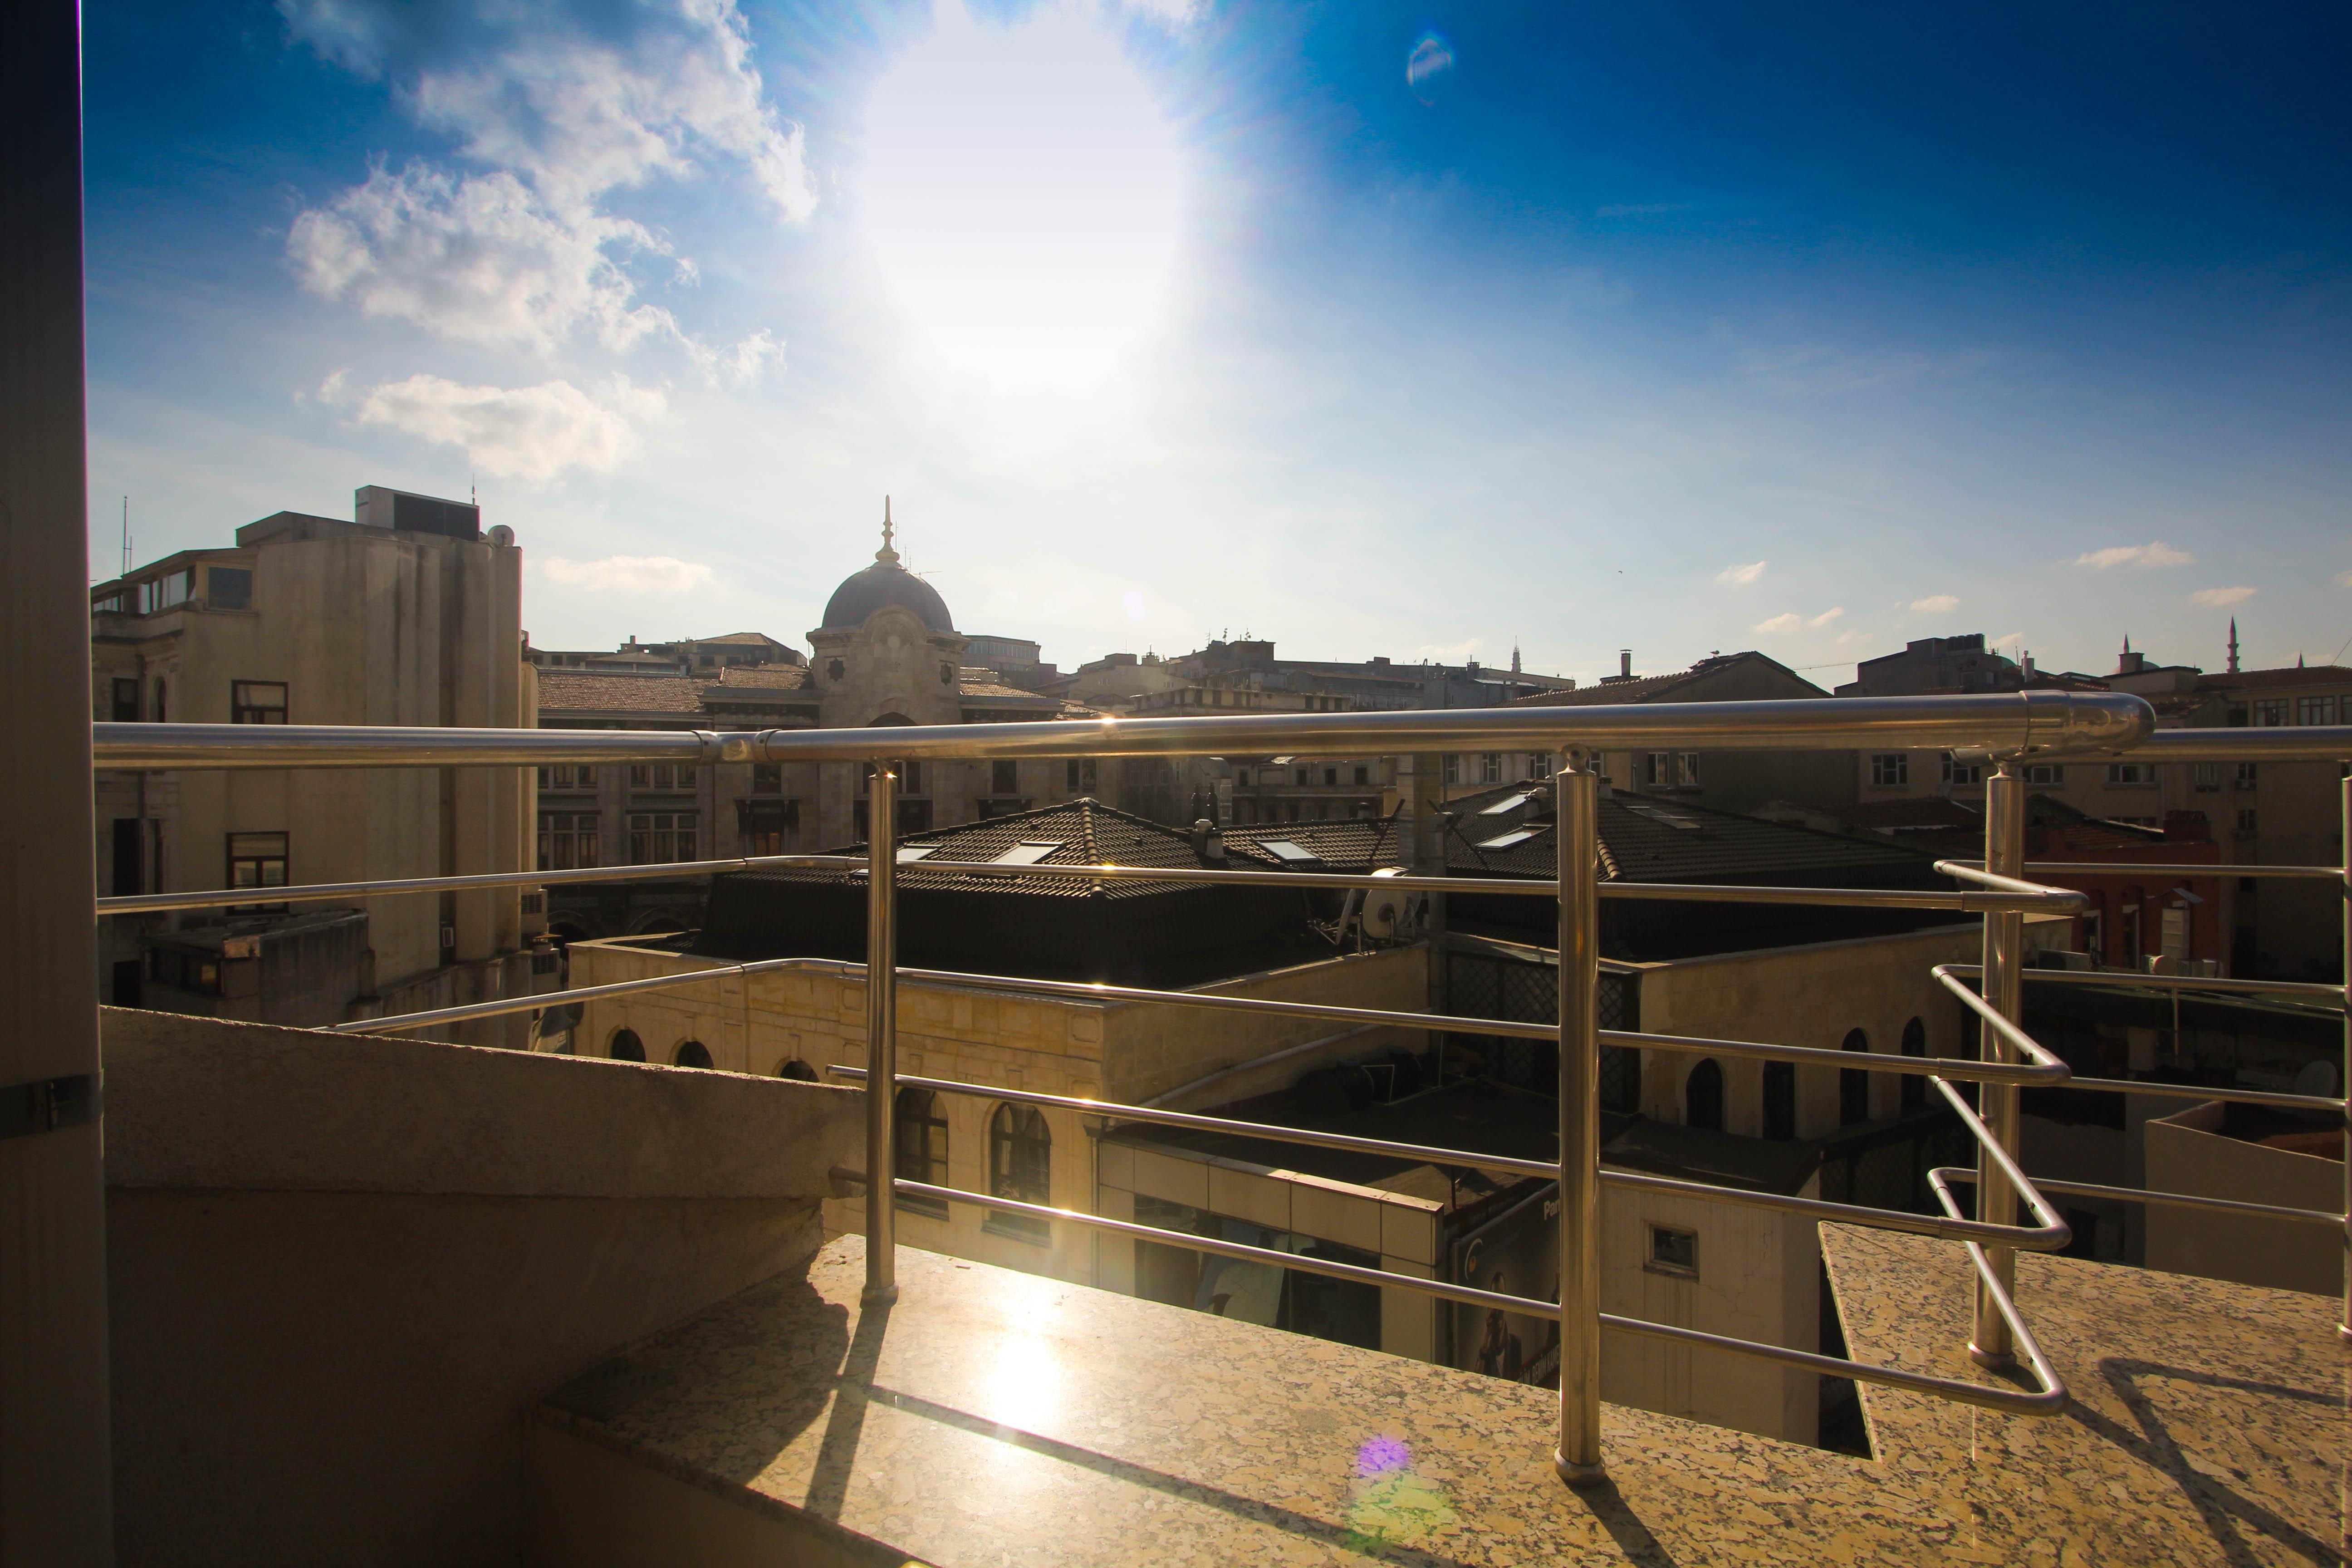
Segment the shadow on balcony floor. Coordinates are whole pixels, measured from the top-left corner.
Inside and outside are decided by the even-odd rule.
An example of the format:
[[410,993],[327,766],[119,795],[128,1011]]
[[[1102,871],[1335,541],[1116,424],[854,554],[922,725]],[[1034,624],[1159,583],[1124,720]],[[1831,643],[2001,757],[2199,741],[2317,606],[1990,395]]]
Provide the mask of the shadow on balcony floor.
[[[824,1251],[806,1279],[764,1284],[638,1347],[549,1402],[533,1442],[538,1562],[556,1568],[793,1563],[1070,1563],[1390,1562],[1412,1564],[1984,1562],[2341,1563],[2336,1485],[2344,1451],[2341,1369],[2327,1301],[2060,1260],[2027,1259],[2023,1288],[2062,1370],[2084,1394],[2078,1412],[2042,1424],[1914,1401],[1874,1402],[1878,1463],[1612,1406],[1605,1427],[1614,1487],[1582,1496],[1552,1478],[1552,1395],[1476,1375],[902,1248],[898,1305],[860,1316],[861,1243],[849,1237]],[[1856,1352],[1943,1366],[1928,1337],[1966,1318],[1964,1260],[1955,1247],[1823,1227],[1841,1284],[1868,1289],[1874,1310],[1845,1315]]]

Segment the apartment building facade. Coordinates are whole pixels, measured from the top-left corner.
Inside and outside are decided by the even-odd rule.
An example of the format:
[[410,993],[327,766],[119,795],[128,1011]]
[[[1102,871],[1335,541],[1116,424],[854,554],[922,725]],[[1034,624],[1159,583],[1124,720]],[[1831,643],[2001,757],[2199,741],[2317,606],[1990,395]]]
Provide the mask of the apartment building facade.
[[[348,906],[271,905],[267,890],[288,885],[530,869],[530,786],[514,769],[102,772],[96,782],[100,890],[118,894],[253,889],[253,903],[230,909],[109,918],[103,924],[100,952],[110,997],[120,1004],[305,1025],[527,993],[541,917],[521,889],[352,900]],[[520,655],[520,552],[508,529],[482,530],[477,507],[370,486],[358,489],[352,521],[282,511],[237,530],[234,545],[182,552],[90,589],[94,719],[193,723],[529,726],[535,706],[532,673]],[[480,1026],[467,1038],[520,1033],[520,1025]]]

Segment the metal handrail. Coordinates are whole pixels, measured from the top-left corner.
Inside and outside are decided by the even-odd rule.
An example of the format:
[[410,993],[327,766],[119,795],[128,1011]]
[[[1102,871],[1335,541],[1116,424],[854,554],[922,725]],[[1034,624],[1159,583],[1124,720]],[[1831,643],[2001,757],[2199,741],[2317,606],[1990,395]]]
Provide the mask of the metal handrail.
[[[2347,1214],[2218,1198],[2139,1187],[2126,1187],[2034,1177],[2039,1191],[2179,1207],[2206,1209],[2250,1216],[2323,1224],[2342,1230]],[[1966,1167],[1938,1167],[1942,1174],[1954,1181],[1973,1183],[1977,1173]]]
[[[2024,865],[2027,871],[2122,877],[2146,876],[2203,879],[2252,878],[2341,879],[2341,868],[2312,866],[2229,863],[2196,864],[2166,864],[2128,861],[2104,862],[2044,860],[2028,860]],[[1981,862],[1964,860],[1938,861],[1938,867],[1976,868]]]
[[2257,761],[2327,763],[2352,760],[2352,726],[2280,726],[2157,730],[2137,742],[2122,749],[2135,761],[2154,762],[2234,761],[2251,758]]
[[[1538,1179],[1558,1180],[1559,1163],[1486,1153],[1163,1110],[902,1073],[895,1080],[901,1086],[1069,1110],[1099,1118],[1425,1162],[1434,1165],[1512,1173]],[[1603,1171],[1601,1184],[1801,1215],[1819,1220],[1866,1225],[1946,1239],[1990,1240],[2029,1250],[2056,1251],[2069,1244],[2072,1233],[2062,1218],[2047,1209],[2039,1226],[2009,1226],[1736,1188],[1636,1173]],[[862,1083],[868,1076],[863,1068],[834,1064],[826,1069],[832,1075]]]
[[[839,855],[775,855],[608,868],[593,868],[104,897],[94,901],[100,916],[348,898],[709,876],[728,873],[803,869],[866,872],[865,857]],[[927,858],[899,862],[919,873],[985,877],[1058,876],[1088,880],[1439,892],[1558,899],[1557,882],[1536,879],[1416,876],[1399,872],[1349,872],[1139,867],[1116,864],[1007,864]],[[1991,892],[1602,881],[1597,890],[1603,899],[1661,901],[1703,901],[1794,906],[1942,910],[1961,913],[2064,911],[2083,907],[2085,894],[2020,882]]]
[[1372,712],[1207,715],[832,730],[598,731],[100,722],[92,725],[94,766],[103,769],[152,769],[529,765],[564,762],[835,762],[1223,754],[1361,755],[1475,750],[1626,750],[1702,737],[1713,750],[1864,747],[1972,747],[2037,755],[2130,750],[2156,733],[2154,711],[2143,699],[2125,693],[2033,691],[1999,694],[1561,707],[1538,706]]

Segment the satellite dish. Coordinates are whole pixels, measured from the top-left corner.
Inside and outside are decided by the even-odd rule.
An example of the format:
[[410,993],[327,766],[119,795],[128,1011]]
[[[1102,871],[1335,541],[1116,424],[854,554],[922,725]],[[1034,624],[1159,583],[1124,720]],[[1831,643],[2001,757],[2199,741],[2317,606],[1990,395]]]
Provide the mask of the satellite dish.
[[2323,1098],[2334,1098],[2336,1093],[2337,1068],[2334,1063],[2323,1058],[2306,1063],[2296,1075],[2293,1093]]
[[504,548],[513,546],[516,538],[511,528],[502,524],[493,526],[488,532],[488,542],[494,547]]

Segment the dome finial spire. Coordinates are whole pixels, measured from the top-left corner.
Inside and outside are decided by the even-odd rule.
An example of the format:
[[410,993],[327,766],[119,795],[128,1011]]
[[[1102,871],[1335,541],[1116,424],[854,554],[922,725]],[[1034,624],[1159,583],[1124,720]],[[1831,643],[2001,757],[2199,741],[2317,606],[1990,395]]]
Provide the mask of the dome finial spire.
[[880,562],[896,563],[899,558],[892,544],[894,528],[891,518],[890,499],[886,493],[885,503],[885,515],[882,532],[883,541],[881,549],[877,552],[876,559]]

